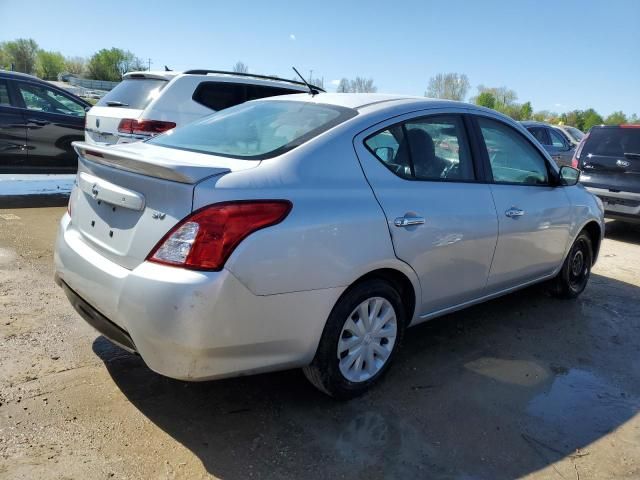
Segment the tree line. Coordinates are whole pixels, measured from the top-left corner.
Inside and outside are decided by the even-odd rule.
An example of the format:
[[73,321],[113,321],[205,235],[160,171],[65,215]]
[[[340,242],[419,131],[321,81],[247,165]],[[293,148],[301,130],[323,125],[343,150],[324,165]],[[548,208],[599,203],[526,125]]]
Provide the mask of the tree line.
[[95,53],[90,58],[64,56],[61,52],[42,50],[34,39],[20,39],[0,43],[0,68],[35,75],[46,80],[56,80],[61,73],[68,73],[91,79],[114,81],[120,81],[123,74],[129,71],[146,70],[147,66],[144,61],[129,51],[116,48],[102,49]]
[[[605,117],[599,114],[595,109],[575,110],[559,114],[545,110],[534,111],[530,100],[519,104],[517,95],[515,91],[504,86],[498,87],[488,87],[484,85],[479,85],[477,95],[470,98],[471,103],[493,109],[505,114],[518,121],[527,120],[532,120],[548,122],[554,124],[560,123],[577,127],[583,131],[588,131],[592,126],[603,124],[609,125],[630,124],[640,124],[640,118],[636,113],[628,115],[621,111],[616,111]],[[466,74],[453,73],[440,73],[430,78],[425,96],[435,98],[465,101],[470,88],[470,83]]]

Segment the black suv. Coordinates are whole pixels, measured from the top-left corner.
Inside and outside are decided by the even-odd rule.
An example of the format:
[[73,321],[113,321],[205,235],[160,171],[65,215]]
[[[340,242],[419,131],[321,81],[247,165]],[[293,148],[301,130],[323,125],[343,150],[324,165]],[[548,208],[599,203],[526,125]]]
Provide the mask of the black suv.
[[582,170],[580,181],[590,191],[598,196],[603,202],[605,209],[605,216],[626,221],[640,222],[640,125],[622,125],[618,126],[598,126],[592,127],[588,134],[583,140],[577,150],[573,165]]
[[72,94],[30,75],[14,72],[0,71],[0,173],[74,173],[77,169],[77,156],[71,146],[71,142],[84,140],[84,129],[85,111],[90,104]]
[[555,161],[558,166],[570,165],[575,152],[575,148],[565,135],[559,131],[553,126],[544,122],[528,121],[520,122],[539,142]]

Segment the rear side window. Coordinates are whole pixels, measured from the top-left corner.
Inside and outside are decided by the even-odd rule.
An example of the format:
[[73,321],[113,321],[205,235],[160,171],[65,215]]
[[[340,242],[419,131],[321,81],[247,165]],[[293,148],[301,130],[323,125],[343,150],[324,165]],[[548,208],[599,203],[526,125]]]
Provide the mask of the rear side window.
[[464,126],[460,117],[455,115],[444,115],[411,120],[379,132],[367,138],[364,143],[374,155],[393,172],[402,178],[422,180],[474,181],[473,164],[464,131]]
[[261,85],[246,85],[246,101],[252,100],[274,96],[298,93],[303,93],[298,90],[294,90],[278,87],[265,86]]
[[528,131],[543,145],[550,145],[551,143],[547,132],[545,128],[541,127],[527,127]]
[[140,78],[142,79],[132,78],[134,79],[125,79],[103,97],[97,104],[98,106],[117,107],[136,109],[144,109],[153,100],[158,97],[162,89],[169,83],[165,80],[159,79]]
[[3,106],[11,106],[10,97],[9,98],[8,87],[7,82],[3,80],[0,80],[0,105]]
[[196,89],[193,95],[193,100],[202,105],[216,111],[234,106],[244,102],[246,97],[245,85],[241,84],[226,82],[202,82]]
[[548,173],[545,159],[524,136],[515,130],[499,122],[482,117],[478,117],[478,122],[487,150],[494,182],[499,183],[530,185],[548,185]]
[[590,154],[604,156],[616,156],[621,157],[625,154],[640,154],[640,127],[621,127],[617,128],[593,128],[588,137],[582,150],[581,157]]
[[349,108],[306,102],[269,100],[242,104],[213,114],[195,122],[173,130],[148,141],[150,143],[166,147],[241,159],[256,160],[274,157],[292,149],[333,127],[357,115],[356,111]]

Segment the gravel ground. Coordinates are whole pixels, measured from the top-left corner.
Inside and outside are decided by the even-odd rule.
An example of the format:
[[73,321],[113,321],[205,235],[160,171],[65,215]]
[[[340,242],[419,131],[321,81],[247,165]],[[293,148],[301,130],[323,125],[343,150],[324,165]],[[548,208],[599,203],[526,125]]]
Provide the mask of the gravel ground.
[[547,296],[539,286],[410,329],[404,349],[386,380],[366,396],[346,403],[334,402],[315,391],[297,371],[194,384],[171,380],[152,373],[139,358],[113,346],[78,318],[52,279],[52,245],[57,223],[65,208],[28,208],[0,211],[0,479],[163,479],[330,478],[557,479],[639,479],[640,471],[640,228],[612,221],[589,287],[577,301],[560,301]]

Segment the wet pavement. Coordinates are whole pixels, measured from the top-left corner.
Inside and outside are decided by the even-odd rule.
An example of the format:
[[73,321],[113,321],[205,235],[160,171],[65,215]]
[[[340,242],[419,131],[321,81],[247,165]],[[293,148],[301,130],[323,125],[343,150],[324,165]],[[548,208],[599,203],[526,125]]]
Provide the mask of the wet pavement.
[[343,403],[326,398],[309,385],[298,370],[198,384],[169,380],[150,371],[139,358],[114,346],[81,321],[52,281],[51,250],[57,220],[65,208],[0,209],[0,478],[224,478],[323,478],[548,479],[640,479],[640,228],[611,221],[601,255],[586,292],[575,302],[551,298],[537,286],[409,329],[404,348],[386,379],[366,396]]

